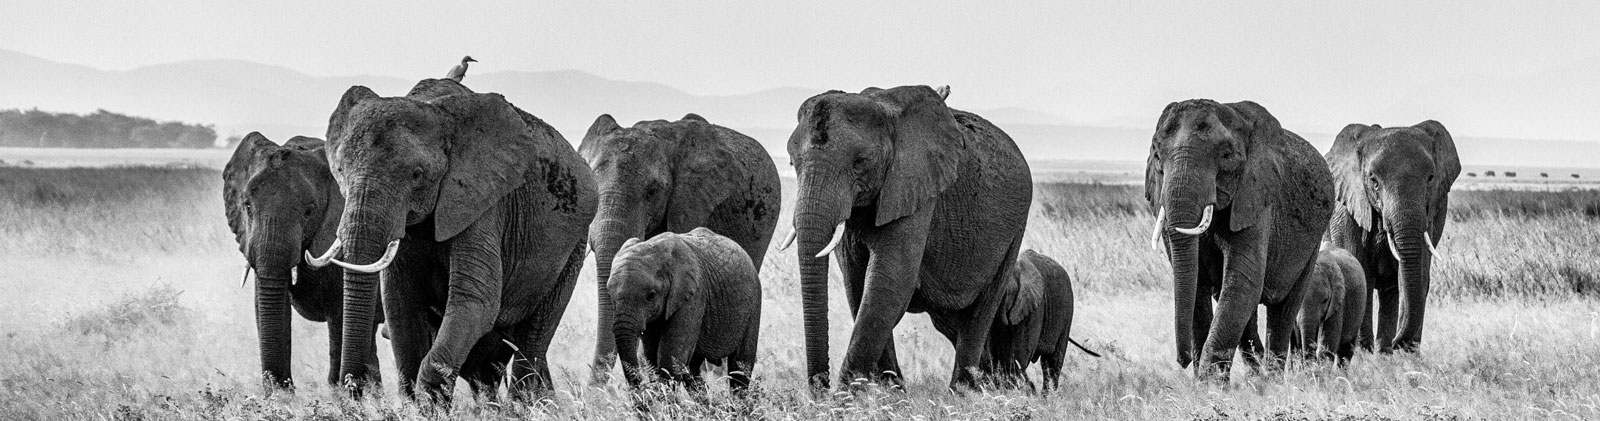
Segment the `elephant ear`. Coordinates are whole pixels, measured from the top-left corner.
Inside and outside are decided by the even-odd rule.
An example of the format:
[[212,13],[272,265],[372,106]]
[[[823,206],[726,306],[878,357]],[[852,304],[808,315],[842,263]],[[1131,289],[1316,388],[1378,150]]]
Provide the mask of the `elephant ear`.
[[694,250],[690,249],[689,242],[679,235],[673,235],[668,240],[667,246],[670,250],[670,259],[667,263],[670,267],[671,274],[670,279],[671,284],[665,298],[665,315],[669,320],[684,309],[694,305],[706,281],[701,265],[702,261]]
[[1432,191],[1435,196],[1432,206],[1433,212],[1433,226],[1432,239],[1436,244],[1441,240],[1442,232],[1448,212],[1448,193],[1461,171],[1461,167],[1457,150],[1451,135],[1442,124],[1434,120],[1428,120],[1413,126],[1429,135],[1433,141],[1432,149],[1436,173]]
[[880,226],[909,215],[931,205],[939,194],[955,182],[957,166],[965,146],[965,135],[952,112],[934,90],[926,86],[905,86],[874,93],[890,111],[892,125],[891,129],[892,155],[877,202],[875,225]]
[[579,148],[579,153],[587,160],[592,160],[592,154],[598,152],[593,149],[598,148],[598,142],[604,135],[623,129],[610,114],[601,114],[591,125],[581,142]]
[[225,212],[230,230],[234,233],[241,250],[245,251],[245,238],[249,217],[245,206],[248,184],[260,160],[258,157],[265,156],[280,148],[258,132],[251,132],[243,138],[225,166],[223,171]]
[[350,118],[349,114],[355,106],[366,100],[380,98],[375,92],[363,86],[351,86],[341,98],[335,110],[330,117],[325,138],[329,140],[330,146],[336,147],[343,138],[335,135],[342,132],[346,123]]
[[466,94],[442,97],[430,102],[444,111],[456,123],[455,132],[448,137],[444,149],[450,165],[443,178],[435,211],[435,241],[443,241],[453,237],[478,220],[484,212],[498,204],[503,197],[522,185],[527,171],[538,159],[539,145],[554,132],[533,127],[515,107],[498,94]]
[[1147,155],[1147,160],[1145,186],[1145,196],[1149,204],[1152,215],[1157,215],[1164,204],[1164,199],[1161,195],[1163,190],[1162,181],[1163,162],[1158,156],[1158,148],[1170,119],[1174,108],[1180,103],[1174,102],[1168,104],[1159,117],[1155,132],[1152,136],[1150,149]]
[[1010,280],[1005,286],[1001,317],[1004,324],[1013,326],[1021,323],[1029,316],[1038,312],[1044,300],[1044,288],[1040,271],[1031,261],[1019,257],[1016,267]]
[[1280,177],[1276,157],[1252,156],[1270,151],[1271,138],[1286,135],[1278,121],[1263,107],[1251,100],[1225,104],[1237,114],[1228,123],[1230,129],[1243,140],[1239,147],[1246,151],[1246,160],[1238,179],[1229,185],[1219,183],[1217,188],[1228,196],[1231,212],[1229,230],[1239,231],[1249,227],[1258,220],[1262,211],[1267,207],[1269,194],[1268,186]]
[[1374,224],[1372,206],[1367,194],[1368,188],[1362,162],[1362,135],[1374,127],[1360,124],[1349,124],[1336,136],[1334,143],[1327,155],[1327,160],[1336,185],[1336,198],[1353,220],[1365,231],[1370,232]]

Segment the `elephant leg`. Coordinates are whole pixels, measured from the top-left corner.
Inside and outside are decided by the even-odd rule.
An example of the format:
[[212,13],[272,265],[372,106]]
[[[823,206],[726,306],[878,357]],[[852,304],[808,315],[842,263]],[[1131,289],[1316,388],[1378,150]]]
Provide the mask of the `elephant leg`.
[[476,342],[459,370],[461,379],[465,381],[477,397],[491,401],[499,401],[498,390],[504,378],[507,366],[507,361],[513,356],[501,341],[504,336],[493,331]]
[[[340,386],[340,365],[342,361],[341,355],[342,349],[342,338],[343,334],[342,321],[341,316],[329,315],[327,323],[327,329],[329,345],[329,370],[327,376],[327,381],[329,385],[336,386]],[[371,361],[376,361],[375,357]]]
[[929,219],[926,215],[904,219],[891,223],[890,233],[880,234],[890,238],[906,238],[893,244],[863,245],[872,249],[870,258],[858,249],[849,254],[862,257],[863,262],[856,261],[854,257],[841,258],[841,263],[851,262],[850,271],[862,270],[859,303],[856,307],[855,322],[839,377],[841,384],[851,384],[858,379],[876,380],[883,374],[878,364],[885,356],[885,348],[893,342],[893,330],[905,313],[917,286],[925,238],[911,234],[920,223],[920,232],[925,233]]
[[[1047,391],[1052,389],[1059,390],[1060,386],[1060,380],[1063,371],[1065,355],[1067,351],[1065,344],[1058,346],[1052,353],[1041,356],[1040,361],[1044,387]],[[1065,342],[1067,339],[1063,337],[1062,341]]]
[[1378,310],[1376,332],[1376,338],[1380,353],[1388,354],[1393,352],[1393,344],[1398,323],[1399,291],[1397,286],[1378,290]]
[[659,360],[661,341],[661,333],[660,329],[647,328],[643,333],[641,337],[642,352],[644,355],[644,360],[649,362],[650,366],[649,368],[655,374],[654,376],[658,381],[666,379],[664,369],[664,362]]
[[1214,316],[1213,313],[1214,306],[1213,297],[1215,293],[1208,287],[1201,286],[1197,288],[1194,304],[1192,335],[1195,344],[1202,346],[1205,344],[1208,338]]
[[1359,347],[1367,352],[1372,352],[1375,350],[1374,345],[1374,320],[1373,313],[1374,301],[1373,296],[1376,290],[1370,288],[1362,292],[1367,296],[1367,299],[1361,307],[1362,314],[1359,329],[1357,335],[1356,343]]
[[502,256],[502,240],[503,212],[492,210],[448,243],[449,277],[445,311],[438,335],[424,360],[417,379],[418,387],[430,396],[448,400],[448,390],[474,345],[490,331],[499,315],[504,279]]
[[687,391],[700,398],[704,398],[707,388],[703,373],[704,364],[706,359],[700,356],[693,356],[690,360],[687,371],[682,379]]
[[1316,303],[1303,303],[1304,307],[1296,316],[1297,327],[1293,333],[1292,347],[1303,359],[1310,359],[1316,355],[1319,331],[1321,331],[1325,316]]
[[1249,263],[1238,255],[1228,257],[1225,269],[1225,279],[1221,288],[1209,337],[1204,347],[1198,370],[1201,376],[1220,375],[1220,380],[1226,381],[1230,374],[1226,369],[1226,363],[1232,360],[1251,318],[1256,313],[1262,292],[1262,268],[1255,265],[1264,260],[1262,256],[1252,255]]
[[385,317],[385,322],[390,332],[390,342],[399,380],[398,386],[402,396],[413,399],[420,366],[435,338],[438,327],[433,311],[429,306],[431,283],[438,281],[434,278],[435,268],[426,263],[432,256],[426,256],[428,245],[413,241],[405,243],[398,251],[394,261],[381,277]]
[[587,253],[587,240],[580,240],[568,255],[565,266],[556,278],[556,289],[545,295],[543,302],[531,309],[530,316],[518,324],[515,334],[519,356],[510,369],[514,379],[511,385],[512,395],[520,399],[530,394],[543,395],[554,390],[547,358],[548,349],[572,296]]
[[[1250,316],[1244,328],[1241,339],[1239,354],[1246,366],[1253,370],[1260,370],[1262,362],[1262,358],[1265,354],[1265,348],[1260,336],[1259,315],[1258,311],[1251,311]],[[1231,372],[1231,364],[1224,362],[1223,370]]]
[[750,379],[756,360],[758,351],[759,323],[752,322],[740,346],[731,357],[727,358],[726,365],[728,369],[729,385],[730,391],[736,396],[741,397],[746,396],[750,383]]
[[1321,347],[1318,351],[1317,356],[1321,359],[1333,359],[1338,354],[1342,336],[1344,320],[1343,315],[1335,313],[1326,315],[1325,321],[1321,324],[1320,337],[1320,343]]
[[955,344],[956,351],[954,369],[951,381],[951,388],[958,391],[962,388],[975,389],[979,386],[978,379],[981,368],[980,362],[985,345],[989,338],[989,331],[992,326],[999,307],[999,300],[994,297],[994,290],[980,294],[976,301],[965,313],[967,319],[961,322],[961,326],[957,331]]

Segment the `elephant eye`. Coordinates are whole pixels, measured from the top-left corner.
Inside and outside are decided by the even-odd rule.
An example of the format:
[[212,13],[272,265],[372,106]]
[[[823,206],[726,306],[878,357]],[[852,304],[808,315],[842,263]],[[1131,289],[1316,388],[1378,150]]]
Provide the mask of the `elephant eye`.
[[653,300],[656,296],[656,292],[653,290],[646,292],[645,297],[648,300]]
[[424,171],[422,167],[418,166],[413,169],[411,176],[413,180],[418,179],[422,176]]
[[251,202],[247,200],[247,201],[244,202],[244,207],[247,212],[249,212],[253,211],[253,206]]

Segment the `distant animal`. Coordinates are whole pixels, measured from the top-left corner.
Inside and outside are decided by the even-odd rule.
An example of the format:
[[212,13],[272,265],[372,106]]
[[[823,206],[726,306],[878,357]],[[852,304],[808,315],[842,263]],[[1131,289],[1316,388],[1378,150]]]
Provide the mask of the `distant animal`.
[[610,115],[599,115],[585,136],[578,151],[593,169],[600,199],[597,215],[589,230],[591,248],[594,252],[599,294],[599,322],[591,380],[600,385],[606,382],[616,357],[611,328],[615,312],[613,300],[606,286],[615,254],[628,238],[648,238],[664,232],[686,232],[703,226],[739,244],[759,272],[772,238],[781,207],[781,183],[774,161],[758,141],[733,130],[710,123],[698,115],[689,114],[677,121],[641,121],[628,128],[620,127]]
[[1574,179],[1579,179],[1581,175],[1574,173],[1569,175],[1571,176],[1570,177]]
[[1512,171],[1506,171],[1502,174],[1506,177],[1513,177],[1513,178],[1517,176],[1517,173]]
[[1492,170],[1484,171],[1484,175],[1487,177],[1494,177],[1496,174],[1496,172]]
[[446,78],[459,82],[463,80],[469,67],[469,63],[477,61],[470,56],[465,56],[458,65],[455,66],[447,73]]
[[1271,367],[1280,367],[1289,348],[1298,299],[1290,294],[1310,276],[1322,234],[1333,211],[1333,184],[1327,163],[1310,143],[1282,126],[1264,107],[1250,101],[1225,104],[1203,99],[1169,103],[1158,121],[1147,160],[1145,194],[1156,220],[1152,246],[1165,249],[1174,275],[1176,361],[1183,367],[1194,366],[1197,377],[1227,380],[1236,348],[1240,350],[1249,364],[1258,362],[1262,345],[1255,328],[1258,305],[1266,304]]
[[[343,335],[343,271],[336,268],[323,268],[300,258],[305,250],[325,250],[334,240],[345,201],[329,168],[323,139],[295,136],[280,146],[255,131],[241,140],[223,171],[223,192],[227,221],[251,269],[256,273],[255,312],[263,379],[269,388],[293,389],[294,385],[291,370],[291,305],[302,317],[315,322],[326,322],[330,347],[327,383],[340,384],[341,342]],[[379,372],[375,346],[370,344],[361,350],[369,372]],[[369,339],[382,318],[378,317],[364,333]],[[373,296],[372,304],[381,308],[379,300]]]
[[[330,118],[328,155],[334,175],[346,197],[336,241],[321,258],[345,268],[346,303],[375,297],[381,291],[403,394],[448,403],[458,379],[465,379],[478,394],[495,394],[502,380],[510,378],[510,395],[521,400],[553,389],[546,355],[587,254],[588,231],[597,203],[592,171],[568,141],[545,122],[515,107],[499,94],[476,93],[451,79],[423,79],[405,97],[381,97],[361,85],[347,89]],[[350,367],[361,357],[351,351],[370,345],[371,338],[357,342],[346,332],[342,368],[357,394],[370,373]],[[371,323],[374,307],[345,306],[345,325]]]
[[1341,365],[1347,363],[1352,356],[1361,329],[1368,293],[1364,269],[1354,256],[1344,250],[1335,247],[1324,241],[1312,276],[1302,288],[1301,305],[1297,316],[1298,324],[1295,334],[1299,340],[1295,345],[1308,358],[1336,358]]
[[1415,350],[1421,342],[1428,294],[1431,284],[1430,269],[1437,253],[1435,247],[1442,238],[1446,226],[1449,192],[1462,170],[1453,138],[1438,121],[1428,120],[1412,126],[1386,128],[1375,125],[1350,124],[1337,135],[1327,156],[1338,190],[1338,206],[1326,237],[1334,246],[1348,251],[1362,263],[1369,286],[1376,291],[1377,299],[1367,299],[1369,309],[1375,301],[1378,313],[1374,324],[1371,310],[1365,311],[1360,343],[1363,348],[1387,353],[1395,349]]
[[806,348],[806,378],[815,389],[828,389],[829,255],[838,263],[854,321],[838,379],[846,386],[863,377],[887,385],[902,385],[892,332],[905,313],[928,312],[934,325],[955,348],[950,386],[958,390],[977,389],[982,355],[999,301],[991,294],[1014,268],[1032,202],[1032,176],[1017,144],[997,126],[974,114],[950,108],[945,101],[948,90],[918,85],[887,89],[869,88],[858,94],[832,90],[809,98],[799,108],[797,124],[787,146],[798,180],[795,221]]
[[1549,174],[1545,172],[1541,172],[1540,175],[1541,178],[1548,178],[1549,176]]
[[1465,174],[1469,177],[1477,177],[1477,174],[1474,172],[1469,172]]
[[1054,260],[1030,249],[1019,254],[1016,269],[1001,288],[1001,306],[990,334],[985,360],[990,364],[989,372],[1003,385],[1013,387],[1024,383],[1030,391],[1036,386],[1026,375],[1027,367],[1036,361],[1042,364],[1042,385],[1045,390],[1058,389],[1065,355],[1070,344],[1095,357],[1099,355],[1085,348],[1070,337],[1074,311],[1074,295],[1070,277],[1065,269]]
[[752,262],[740,244],[703,227],[684,234],[665,232],[646,240],[633,238],[624,243],[615,258],[607,285],[618,308],[613,325],[627,383],[636,387],[643,381],[639,345],[642,337],[644,357],[664,379],[682,383],[693,392],[704,393],[702,366],[708,360],[727,369],[730,388],[738,394],[746,390],[757,356],[762,296],[760,281]]

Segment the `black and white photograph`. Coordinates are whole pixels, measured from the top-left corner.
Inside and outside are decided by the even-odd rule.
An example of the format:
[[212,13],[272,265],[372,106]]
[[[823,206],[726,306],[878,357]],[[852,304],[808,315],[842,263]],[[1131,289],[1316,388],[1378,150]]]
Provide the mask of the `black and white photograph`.
[[1407,1],[727,1],[67,1],[0,4],[0,420],[1075,420],[1600,420],[1600,2]]

